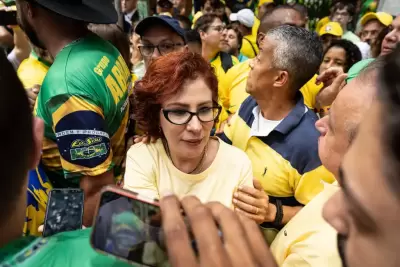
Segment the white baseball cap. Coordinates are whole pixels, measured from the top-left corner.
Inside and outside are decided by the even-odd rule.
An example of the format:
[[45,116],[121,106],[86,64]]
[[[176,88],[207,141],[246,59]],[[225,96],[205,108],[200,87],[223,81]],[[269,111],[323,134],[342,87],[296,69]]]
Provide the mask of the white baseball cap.
[[232,13],[229,18],[232,21],[237,21],[245,26],[250,28],[253,27],[255,19],[255,17],[253,11],[249,9],[243,9],[236,13]]

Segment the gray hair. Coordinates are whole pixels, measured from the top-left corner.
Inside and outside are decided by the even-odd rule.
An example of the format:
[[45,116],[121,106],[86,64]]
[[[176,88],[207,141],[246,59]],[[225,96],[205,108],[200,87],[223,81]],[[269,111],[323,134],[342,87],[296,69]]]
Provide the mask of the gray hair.
[[274,50],[272,62],[274,68],[285,70],[289,73],[289,82],[293,90],[297,91],[316,74],[322,61],[323,53],[322,43],[321,42],[316,34],[305,29],[289,25],[283,25],[278,27],[274,28],[267,32],[266,36],[278,42]]

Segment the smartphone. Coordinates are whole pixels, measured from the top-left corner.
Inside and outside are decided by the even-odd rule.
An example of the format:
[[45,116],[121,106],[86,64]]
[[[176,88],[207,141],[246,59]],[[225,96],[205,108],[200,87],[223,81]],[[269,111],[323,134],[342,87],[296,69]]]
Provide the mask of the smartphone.
[[0,13],[0,26],[18,25],[17,20],[17,12],[15,11],[9,11],[1,10]]
[[108,186],[103,189],[98,207],[97,214],[93,225],[91,239],[91,244],[94,249],[100,253],[113,256],[127,262],[147,266],[159,266],[167,263],[168,261],[166,250],[164,246],[163,237],[161,227],[161,215],[158,200],[147,198],[136,193],[121,189],[115,186]]
[[83,223],[84,201],[84,194],[83,190],[79,189],[54,189],[50,191],[47,205],[45,218],[44,225],[43,236],[47,237],[61,232],[77,230],[82,228]]

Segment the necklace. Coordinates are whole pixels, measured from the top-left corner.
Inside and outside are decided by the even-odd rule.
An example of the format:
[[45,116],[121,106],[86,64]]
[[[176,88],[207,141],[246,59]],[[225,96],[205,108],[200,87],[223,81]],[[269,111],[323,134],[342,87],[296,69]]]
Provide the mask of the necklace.
[[[203,163],[205,158],[207,157],[208,143],[207,143],[203,151],[201,158],[199,162],[194,169],[190,172],[187,174],[192,174],[203,167]],[[165,140],[163,140],[163,144],[165,149],[166,149],[167,155],[171,160],[175,167],[175,163],[174,165],[170,152],[170,150],[168,144]]]

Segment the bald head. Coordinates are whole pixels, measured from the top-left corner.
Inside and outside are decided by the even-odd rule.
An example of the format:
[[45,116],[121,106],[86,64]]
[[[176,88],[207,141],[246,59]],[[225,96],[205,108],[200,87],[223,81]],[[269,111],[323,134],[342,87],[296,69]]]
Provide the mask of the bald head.
[[332,112],[341,112],[344,130],[347,132],[349,143],[352,141],[357,131],[357,129],[362,120],[363,116],[370,107],[377,93],[377,77],[379,70],[382,66],[383,62],[382,59],[377,59],[371,63],[354,79],[350,83],[346,85],[338,95],[332,107],[335,110]]
[[305,23],[306,23],[305,19],[300,12],[291,6],[287,5],[281,5],[271,10],[264,15],[261,19],[259,28],[258,32],[266,34],[269,30],[284,24],[297,26],[300,27],[305,27]]
[[321,134],[319,145],[319,155],[323,165],[336,176],[339,175],[339,167],[343,158],[349,147],[365,114],[372,104],[376,94],[378,69],[381,63],[377,60],[361,72],[358,77],[354,79],[341,90],[331,107],[329,114],[318,121],[315,125]]

